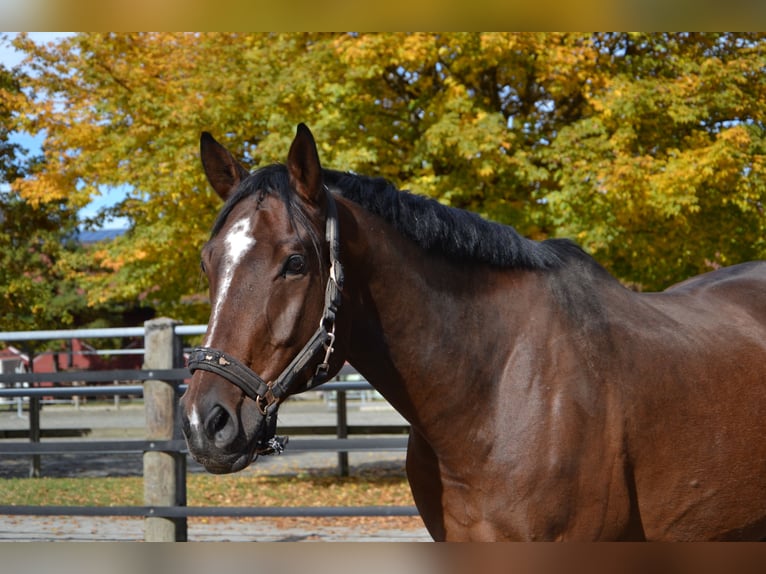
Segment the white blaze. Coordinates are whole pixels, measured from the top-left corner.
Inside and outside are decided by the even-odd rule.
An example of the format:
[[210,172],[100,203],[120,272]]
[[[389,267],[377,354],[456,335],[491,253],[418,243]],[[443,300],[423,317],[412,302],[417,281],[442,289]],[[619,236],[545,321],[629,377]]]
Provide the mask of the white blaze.
[[224,268],[209,322],[208,331],[204,346],[209,346],[217,327],[222,306],[227,296],[236,270],[246,253],[255,245],[256,241],[250,236],[251,224],[249,217],[243,217],[229,229],[224,238],[225,251],[224,256]]
[[189,423],[192,428],[195,429],[195,433],[201,426],[201,421],[197,410],[197,406],[195,403],[193,406],[191,415],[189,417]]

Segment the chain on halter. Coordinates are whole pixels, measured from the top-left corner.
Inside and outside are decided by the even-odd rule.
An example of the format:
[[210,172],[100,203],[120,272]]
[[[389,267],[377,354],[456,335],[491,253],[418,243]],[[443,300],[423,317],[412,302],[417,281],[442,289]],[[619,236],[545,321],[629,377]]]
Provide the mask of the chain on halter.
[[327,381],[329,370],[329,359],[334,349],[336,314],[340,306],[343,281],[343,270],[339,258],[339,239],[337,209],[332,193],[325,187],[327,201],[326,234],[330,255],[330,270],[325,292],[324,310],[317,330],[303,348],[275,380],[267,382],[250,368],[237,359],[220,350],[206,347],[198,347],[191,350],[188,367],[192,373],[202,370],[217,374],[238,387],[250,398],[255,401],[259,409],[266,419],[267,431],[271,434],[263,451],[281,452],[284,444],[274,439],[276,402],[292,389],[295,379],[301,375],[315,359],[322,357],[313,374],[302,391],[308,390]]

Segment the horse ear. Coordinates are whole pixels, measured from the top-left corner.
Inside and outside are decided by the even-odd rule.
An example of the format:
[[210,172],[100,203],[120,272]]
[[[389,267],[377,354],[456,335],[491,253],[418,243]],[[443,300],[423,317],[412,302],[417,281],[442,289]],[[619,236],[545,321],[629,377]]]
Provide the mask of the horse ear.
[[208,180],[218,195],[225,201],[237,187],[241,181],[250,174],[232,155],[227,149],[214,139],[210,133],[202,132],[200,140],[200,155],[204,170]]
[[297,127],[297,132],[289,150],[287,164],[291,182],[294,188],[304,201],[317,205],[321,205],[324,197],[322,190],[322,170],[315,141],[311,132],[305,124],[301,123]]

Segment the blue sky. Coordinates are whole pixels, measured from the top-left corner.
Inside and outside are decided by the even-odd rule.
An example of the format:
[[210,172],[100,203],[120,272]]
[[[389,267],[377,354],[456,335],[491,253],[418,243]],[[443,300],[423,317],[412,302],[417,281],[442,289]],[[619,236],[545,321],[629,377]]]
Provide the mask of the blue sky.
[[[102,195],[93,198],[90,204],[80,211],[81,217],[93,217],[102,209],[113,205],[123,199],[128,191],[125,187],[102,189]],[[0,43],[0,64],[7,68],[13,67],[21,63],[24,56],[5,43]],[[42,141],[42,136],[34,137],[26,133],[17,133],[12,135],[11,139],[27,149],[38,150]],[[65,32],[30,32],[29,36],[37,43],[44,43],[56,40],[70,34]],[[128,226],[127,220],[117,219],[105,222],[104,228],[124,228]],[[7,33],[10,37],[14,33]]]

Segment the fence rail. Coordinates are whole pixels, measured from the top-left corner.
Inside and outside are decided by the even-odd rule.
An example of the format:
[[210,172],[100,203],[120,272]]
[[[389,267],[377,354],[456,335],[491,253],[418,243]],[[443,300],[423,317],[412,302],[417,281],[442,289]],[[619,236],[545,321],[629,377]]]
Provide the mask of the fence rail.
[[[0,443],[0,455],[12,456],[31,455],[50,455],[70,453],[139,453],[155,451],[188,454],[184,440],[153,441],[149,440],[131,440],[109,441],[87,440],[82,442]],[[315,451],[332,452],[356,452],[399,451],[406,450],[407,437],[374,437],[370,438],[308,439],[290,439],[289,448],[291,452],[311,452]]]
[[[190,373],[185,369],[172,369],[148,371],[134,370],[48,373],[0,374],[0,383],[38,382],[69,382],[113,380],[145,380],[158,379],[170,381],[175,380],[178,375],[188,378]],[[67,397],[88,395],[131,394],[142,394],[144,387],[140,385],[121,384],[117,385],[104,386],[92,385],[80,387],[22,387],[0,388],[0,397],[51,396]],[[325,383],[314,390],[335,391],[370,390],[374,387],[365,381],[338,381]],[[186,384],[177,384],[177,393],[180,397],[186,389]],[[114,374],[127,374],[126,378],[113,378],[99,374],[107,375]],[[33,374],[35,378],[25,378]]]
[[[145,536],[146,540],[186,540],[186,518],[195,516],[262,517],[415,516],[418,510],[411,506],[329,507],[192,507],[186,506],[186,444],[178,435],[178,420],[165,420],[158,423],[176,431],[160,439],[147,429],[147,440],[97,440],[42,442],[39,424],[39,400],[44,397],[63,397],[144,395],[146,411],[153,417],[172,416],[177,412],[176,406],[158,408],[152,404],[158,399],[148,389],[150,385],[159,385],[160,390],[167,388],[174,405],[187,386],[184,381],[190,377],[189,371],[179,364],[178,352],[183,347],[181,337],[203,333],[205,326],[183,326],[166,319],[149,321],[146,326],[126,329],[101,329],[0,333],[0,342],[29,341],[80,338],[145,336],[146,368],[139,370],[66,371],[51,373],[0,373],[0,383],[13,386],[0,389],[0,398],[30,397],[30,443],[0,441],[0,456],[30,455],[39,464],[39,456],[67,453],[142,453],[144,457],[144,479],[146,493],[174,491],[174,499],[159,504],[147,493],[144,506],[88,507],[72,506],[0,506],[0,514],[52,516],[56,515],[133,516],[146,518]],[[366,381],[333,381],[320,386],[319,390],[336,392],[337,418],[336,438],[292,438],[288,447],[294,452],[327,451],[339,453],[339,466],[348,465],[347,453],[365,451],[400,451],[406,449],[407,436],[349,437],[345,395],[347,391],[368,390],[372,388]],[[162,349],[153,348],[148,330],[171,328],[172,341]],[[42,383],[87,383],[104,381],[131,381],[126,384],[74,386],[70,387],[36,386]],[[362,427],[365,431],[400,433],[407,428],[390,427]],[[153,471],[157,466],[170,468],[160,472]],[[349,375],[354,370],[344,369],[342,375]],[[167,481],[174,483],[168,489]]]
[[118,506],[100,507],[78,506],[16,506],[0,505],[0,515],[47,516],[108,516],[177,518],[200,517],[230,517],[239,518],[254,517],[273,518],[296,517],[316,517],[320,518],[337,517],[379,517],[402,516],[418,516],[417,510],[411,506],[345,506],[341,507],[321,506],[269,507],[206,507],[172,506],[161,507],[151,506]]

